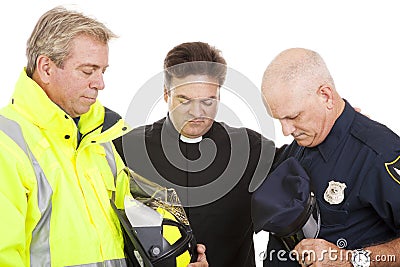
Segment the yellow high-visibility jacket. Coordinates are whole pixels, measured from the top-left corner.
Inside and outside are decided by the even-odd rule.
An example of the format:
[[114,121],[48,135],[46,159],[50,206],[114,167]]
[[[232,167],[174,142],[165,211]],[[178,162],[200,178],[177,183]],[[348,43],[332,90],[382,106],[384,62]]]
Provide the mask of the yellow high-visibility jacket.
[[80,117],[79,126],[82,138],[78,146],[77,137],[77,127],[72,118],[50,100],[42,89],[23,71],[18,81],[10,104],[0,111],[0,115],[17,122],[20,126],[26,143],[42,169],[45,177],[36,177],[31,161],[23,151],[10,137],[0,130],[0,267],[11,266],[69,266],[91,264],[86,266],[124,266],[123,239],[119,221],[110,204],[110,198],[115,194],[117,208],[123,208],[124,195],[129,194],[129,182],[126,173],[122,171],[124,164],[113,147],[117,173],[116,181],[108,162],[102,143],[106,143],[124,134],[128,129],[122,120],[117,121],[106,130],[104,124],[105,108],[97,101],[88,112]]

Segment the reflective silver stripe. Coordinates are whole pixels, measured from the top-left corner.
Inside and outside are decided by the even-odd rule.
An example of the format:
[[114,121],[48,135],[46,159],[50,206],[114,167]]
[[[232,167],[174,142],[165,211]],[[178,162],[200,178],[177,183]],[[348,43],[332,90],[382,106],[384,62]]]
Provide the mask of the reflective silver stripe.
[[44,173],[38,162],[29,148],[23,136],[22,131],[18,123],[5,117],[0,115],[0,129],[6,134],[23,150],[30,160],[32,164],[36,177],[38,190],[37,194],[38,202],[38,206],[41,213],[41,217],[38,223],[32,233],[32,238],[30,248],[30,258],[31,266],[51,266],[50,255],[49,235],[50,231],[50,221],[52,209],[51,196],[52,198],[52,189],[46,178]]
[[28,149],[29,151],[29,149],[22,134],[22,131],[18,123],[5,117],[1,115],[0,116],[0,130],[2,131],[12,139],[25,153],[25,154],[29,155]]
[[81,265],[67,266],[68,267],[125,267],[127,266],[126,261],[125,259],[113,259],[115,260],[110,260],[102,262],[96,263],[85,264]]
[[[7,135],[23,150],[30,160],[36,176],[38,189],[38,206],[41,213],[41,217],[38,223],[32,233],[32,237],[30,249],[30,263],[32,267],[41,266],[51,266],[49,238],[50,228],[50,223],[52,208],[51,198],[53,193],[50,185],[43,171],[38,162],[29,148],[23,136],[21,128],[18,123],[5,117],[0,114],[0,130],[4,132]],[[103,146],[105,150],[108,163],[114,176],[114,184],[116,183],[117,171],[115,159],[111,143],[104,143]],[[115,259],[103,262],[80,265],[76,266],[93,267],[126,267],[127,265],[125,259]],[[115,191],[112,196],[115,201]]]
[[[114,184],[116,187],[117,169],[114,154],[112,148],[111,142],[106,142],[108,143],[102,143],[102,147],[103,146],[105,150],[106,156],[107,161],[110,167],[114,177]],[[113,190],[111,199],[114,201],[115,201],[115,190],[114,192]]]

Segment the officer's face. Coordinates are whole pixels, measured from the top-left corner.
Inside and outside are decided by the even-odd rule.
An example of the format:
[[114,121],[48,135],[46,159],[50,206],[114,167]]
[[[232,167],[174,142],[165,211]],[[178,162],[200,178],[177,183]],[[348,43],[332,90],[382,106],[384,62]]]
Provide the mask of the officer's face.
[[204,135],[211,127],[217,112],[219,96],[219,86],[217,80],[204,75],[191,75],[184,78],[172,78],[170,91],[168,93],[165,89],[164,98],[167,103],[168,103],[169,115],[174,126],[178,132],[189,138],[195,138]]
[[98,94],[98,90],[104,89],[103,75],[108,65],[108,45],[98,41],[91,37],[81,35],[74,38],[72,42],[71,52],[64,62],[62,67],[58,68],[51,60],[49,63],[50,68],[48,85],[45,90],[50,99],[72,117],[77,117],[89,111],[90,107],[96,100]]
[[332,121],[328,119],[329,110],[326,108],[325,99],[321,95],[317,93],[318,89],[305,92],[292,87],[287,87],[283,84],[281,84],[276,88],[281,88],[278,90],[269,90],[267,94],[263,89],[265,99],[268,104],[271,116],[279,120],[282,127],[282,131],[285,136],[292,135],[293,137],[300,146],[311,147],[317,146],[319,144],[325,139],[332,126]]

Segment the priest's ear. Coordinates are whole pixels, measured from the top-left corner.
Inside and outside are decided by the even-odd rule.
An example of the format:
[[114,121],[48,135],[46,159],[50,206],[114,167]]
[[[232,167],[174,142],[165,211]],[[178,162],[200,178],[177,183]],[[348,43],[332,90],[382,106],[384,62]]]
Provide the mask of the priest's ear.
[[166,85],[164,85],[164,98],[165,102],[169,103],[168,102],[168,98],[170,97],[170,92]]

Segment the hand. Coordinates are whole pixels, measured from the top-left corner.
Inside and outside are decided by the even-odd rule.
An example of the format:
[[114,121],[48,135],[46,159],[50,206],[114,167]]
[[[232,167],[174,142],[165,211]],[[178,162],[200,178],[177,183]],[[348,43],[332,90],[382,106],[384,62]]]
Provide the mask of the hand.
[[205,253],[206,249],[205,245],[201,244],[197,244],[197,248],[198,256],[197,261],[196,263],[192,263],[187,266],[190,267],[208,267],[208,263],[206,258],[206,254]]
[[323,266],[342,267],[352,267],[352,264],[350,263],[351,255],[351,251],[346,251],[327,241],[322,239],[303,239],[295,248],[296,254],[298,257],[298,261],[302,267],[306,267],[310,266],[317,267]]
[[357,107],[354,107],[354,109],[355,111],[364,115],[369,118],[371,117],[367,114],[363,114],[361,111],[361,108]]

